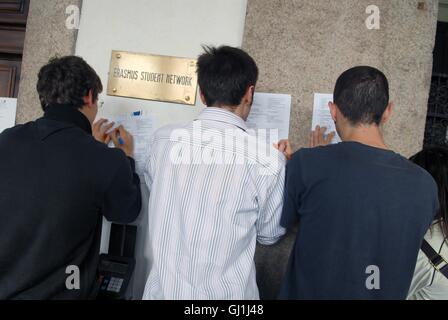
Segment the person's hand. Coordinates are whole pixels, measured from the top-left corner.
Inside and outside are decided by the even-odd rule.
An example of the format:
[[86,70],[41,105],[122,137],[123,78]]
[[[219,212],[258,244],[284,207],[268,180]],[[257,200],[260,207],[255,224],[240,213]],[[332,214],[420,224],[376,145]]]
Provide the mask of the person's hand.
[[274,143],[274,147],[280,152],[284,154],[287,160],[291,160],[292,154],[292,149],[289,140],[282,140],[275,144]]
[[106,119],[101,119],[92,125],[92,133],[94,138],[98,141],[102,143],[108,144],[110,142],[111,138],[108,132],[114,126],[114,122],[108,123],[110,122]]
[[315,130],[311,132],[310,139],[310,147],[312,148],[320,146],[325,146],[330,145],[332,141],[336,134],[335,132],[332,132],[326,135],[327,128],[325,127],[316,126]]
[[114,130],[109,134],[116,148],[123,150],[128,157],[133,157],[134,151],[134,144],[133,137],[129,132],[125,130],[123,126],[120,126]]

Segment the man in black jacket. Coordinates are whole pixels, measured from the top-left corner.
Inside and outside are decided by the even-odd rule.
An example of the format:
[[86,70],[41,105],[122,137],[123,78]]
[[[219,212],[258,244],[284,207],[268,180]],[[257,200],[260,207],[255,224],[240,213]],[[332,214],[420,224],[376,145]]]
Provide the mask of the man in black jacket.
[[[45,115],[36,121],[5,130],[0,137],[0,299],[85,299],[94,298],[98,282],[97,271],[101,234],[102,216],[116,223],[129,223],[136,219],[141,208],[140,181],[135,171],[132,137],[122,126],[108,133],[114,124],[102,119],[92,126],[98,110],[97,101],[103,85],[96,73],[82,58],[72,56],[53,59],[40,70],[37,88]],[[79,287],[65,284],[73,269],[78,269],[80,276]],[[105,145],[112,139],[116,147],[112,149]]]

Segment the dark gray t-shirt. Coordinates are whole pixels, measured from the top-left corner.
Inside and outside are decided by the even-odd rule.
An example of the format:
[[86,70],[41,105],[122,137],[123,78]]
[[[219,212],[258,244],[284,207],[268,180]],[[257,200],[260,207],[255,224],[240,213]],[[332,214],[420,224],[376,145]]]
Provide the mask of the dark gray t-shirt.
[[287,168],[286,192],[282,223],[283,227],[291,227],[299,221],[299,230],[290,259],[280,295],[280,299],[405,299],[411,283],[417,256],[423,238],[436,213],[438,206],[437,185],[427,172],[394,152],[375,148],[354,142],[344,142],[333,146],[301,150],[294,155]]

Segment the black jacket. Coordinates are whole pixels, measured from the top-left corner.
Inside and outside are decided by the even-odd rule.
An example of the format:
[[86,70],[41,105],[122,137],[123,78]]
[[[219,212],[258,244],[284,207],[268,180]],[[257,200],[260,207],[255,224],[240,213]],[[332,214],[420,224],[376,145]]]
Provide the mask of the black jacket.
[[[140,182],[135,170],[134,160],[127,158],[122,150],[109,148],[92,137],[90,124],[86,117],[74,107],[63,105],[56,105],[50,107],[43,117],[35,121],[9,129],[0,134],[0,299],[90,299],[97,284],[97,271],[101,234],[102,216],[116,223],[130,223],[136,219],[141,208]],[[70,290],[66,289],[67,267],[75,265],[80,269],[80,290]]]

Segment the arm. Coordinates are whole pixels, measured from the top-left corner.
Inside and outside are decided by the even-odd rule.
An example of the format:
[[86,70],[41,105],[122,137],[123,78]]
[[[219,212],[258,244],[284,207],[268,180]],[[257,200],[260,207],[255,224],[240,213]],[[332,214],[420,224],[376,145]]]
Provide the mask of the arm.
[[133,136],[121,126],[109,134],[110,138],[114,143],[116,148],[120,149],[126,154],[127,158],[120,166],[115,174],[111,184],[105,195],[102,211],[107,220],[125,224],[132,222],[137,218],[141,209],[141,199],[140,180],[135,171],[135,162],[132,157],[134,149]]
[[152,152],[155,139],[155,135],[153,135],[150,140],[147,147],[147,153],[145,158],[144,175],[144,179],[149,192],[151,192],[152,185],[153,181],[153,162],[152,164],[153,158],[153,152]]
[[304,193],[305,187],[303,181],[303,177],[300,168],[300,152],[295,154],[291,161],[288,163],[286,171],[286,177],[284,202],[282,215],[281,222],[281,226],[287,228],[291,228],[295,226],[299,221],[299,217],[300,195]]
[[135,172],[135,161],[131,158],[127,158],[121,165],[115,174],[111,184],[109,188],[106,192],[102,208],[105,217],[108,221],[125,224],[133,222],[139,215],[141,208],[141,200],[140,181],[139,177]]
[[283,204],[283,197],[285,178],[285,167],[283,166],[280,172],[274,176],[266,176],[268,187],[265,193],[266,197],[262,204],[256,226],[257,228],[257,241],[263,245],[274,245],[286,232],[286,230],[280,226],[280,221]]

